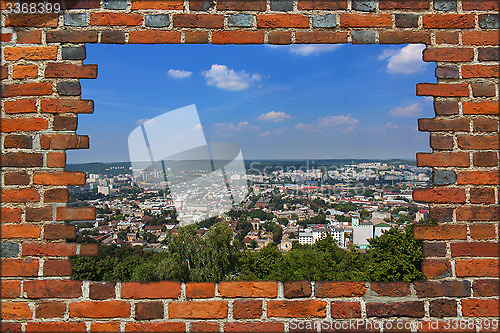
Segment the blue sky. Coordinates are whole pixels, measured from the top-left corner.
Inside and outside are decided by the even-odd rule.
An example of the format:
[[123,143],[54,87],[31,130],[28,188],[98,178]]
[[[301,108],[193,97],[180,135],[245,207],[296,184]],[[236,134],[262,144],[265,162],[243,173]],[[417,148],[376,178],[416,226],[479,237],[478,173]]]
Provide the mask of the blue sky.
[[302,159],[327,158],[396,158],[415,159],[415,153],[429,151],[428,134],[417,132],[417,118],[433,116],[432,99],[415,96],[415,85],[419,82],[433,82],[434,64],[421,62],[421,45],[392,46],[368,45],[219,46],[215,45],[87,45],[87,64],[99,64],[97,80],[82,80],[82,98],[95,100],[95,111],[93,115],[80,115],[78,133],[90,135],[91,146],[90,150],[68,151],[68,163],[129,161],[127,136],[143,122],[175,109],[195,103],[207,141],[228,141],[240,145],[244,158],[251,159],[261,158]]

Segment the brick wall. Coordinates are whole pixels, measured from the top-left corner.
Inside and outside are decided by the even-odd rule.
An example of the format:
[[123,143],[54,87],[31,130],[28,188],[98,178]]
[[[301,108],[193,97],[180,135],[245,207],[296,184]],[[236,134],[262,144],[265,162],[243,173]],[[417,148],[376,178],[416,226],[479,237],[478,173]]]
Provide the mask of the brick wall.
[[[12,1],[2,1],[1,120],[2,173],[1,210],[2,257],[1,262],[2,330],[47,331],[258,331],[295,331],[294,318],[318,323],[324,320],[370,319],[378,323],[420,323],[418,330],[450,331],[448,319],[468,319],[473,326],[458,326],[457,331],[489,331],[480,324],[499,315],[498,252],[499,185],[498,136],[499,4],[495,1],[387,1],[265,0],[231,1],[131,1],[61,0],[64,11],[58,14],[8,14],[6,10]],[[71,268],[68,255],[95,255],[96,245],[66,243],[76,232],[66,221],[95,218],[91,208],[67,208],[68,185],[82,185],[85,181],[84,173],[64,171],[66,149],[85,149],[89,147],[89,137],[76,134],[79,113],[93,113],[93,101],[80,99],[80,79],[97,78],[97,65],[83,65],[86,43],[139,44],[186,43],[239,44],[342,43],[378,43],[385,44],[424,43],[423,60],[437,63],[436,73],[437,83],[419,83],[416,88],[417,95],[434,97],[435,118],[419,120],[419,129],[430,133],[430,144],[434,152],[417,154],[417,165],[433,167],[435,188],[415,190],[414,199],[430,204],[432,218],[440,223],[436,226],[417,226],[414,231],[415,237],[424,240],[424,273],[428,280],[413,283],[317,282],[276,283],[266,282],[179,283],[175,282],[137,283],[107,283],[70,280]],[[437,326],[426,325],[436,319]],[[381,327],[372,327],[372,331],[379,332]]]

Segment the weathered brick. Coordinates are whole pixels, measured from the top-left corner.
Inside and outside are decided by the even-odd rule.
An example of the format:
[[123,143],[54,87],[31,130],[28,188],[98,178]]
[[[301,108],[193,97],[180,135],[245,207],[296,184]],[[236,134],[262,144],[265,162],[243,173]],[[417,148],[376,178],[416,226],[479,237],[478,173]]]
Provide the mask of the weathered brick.
[[434,103],[434,108],[436,115],[452,115],[457,114],[459,113],[458,102],[459,101],[453,100],[442,100],[444,101],[435,100]]
[[215,296],[215,283],[211,282],[189,282],[191,283],[186,283],[186,297],[189,298],[211,298]]
[[442,135],[431,133],[430,138],[430,145],[433,150],[433,151],[444,150],[452,150],[453,148],[453,137],[448,135]]
[[427,259],[422,262],[422,272],[426,278],[430,279],[437,278],[449,277],[452,275],[450,262],[448,260],[434,259]]
[[424,303],[421,301],[412,301],[410,302],[405,302],[383,303],[367,303],[366,306],[367,317],[410,317],[419,318],[424,316]]
[[309,28],[309,21],[308,17],[304,15],[294,14],[272,14],[268,15],[259,14],[257,17],[257,26],[260,28]]
[[429,309],[431,318],[432,317],[437,317],[441,318],[446,317],[456,317],[457,315],[457,304],[455,300],[447,299],[438,299],[436,300],[431,300],[430,303],[430,307]]
[[147,299],[154,298],[152,299],[163,298],[177,298],[180,294],[180,282],[166,281],[162,281],[160,282],[150,282],[146,283],[134,282],[124,282],[122,285],[122,290],[121,297],[125,299],[131,298],[138,299]]
[[20,208],[16,208],[0,207],[0,221],[4,223],[17,223],[21,222],[21,217],[24,211]]
[[325,282],[317,282],[315,289],[315,296],[320,298],[325,297],[363,297],[367,289],[364,282]]
[[52,256],[61,257],[72,256],[76,255],[76,243],[40,243],[37,242],[33,243],[25,243],[23,246],[23,256]]
[[498,165],[499,160],[497,152],[474,152],[473,155],[473,162],[474,166],[486,167],[490,166],[491,167],[499,166]]
[[493,0],[485,0],[480,2],[472,1],[464,1],[462,4],[462,9],[465,10],[469,11],[474,10],[486,10],[484,11],[490,10],[494,10],[498,11],[500,6],[500,5],[497,1]]
[[2,132],[6,133],[11,132],[36,131],[48,129],[48,121],[43,118],[37,118],[19,118],[1,119],[1,128]]
[[228,19],[228,26],[231,27],[252,27],[253,23],[253,15],[249,14],[236,14],[234,15],[230,15]]
[[52,43],[52,42],[61,43],[97,43],[98,39],[98,31],[84,31],[62,30],[57,30],[55,31],[47,31],[46,36],[46,41]]
[[38,66],[34,65],[18,65],[13,67],[13,79],[19,79],[36,78],[38,75]]
[[41,31],[39,30],[29,30],[25,31],[18,31],[17,34],[17,38],[16,42],[19,44],[40,44],[41,42]]
[[476,280],[473,282],[473,286],[474,296],[477,297],[482,297],[499,296],[500,286],[500,280],[496,279],[479,279],[481,280]]
[[186,330],[185,323],[179,322],[133,322],[131,323],[126,323],[125,328],[125,332],[141,332],[139,333],[146,332],[185,332]]
[[104,44],[125,44],[125,32],[121,31],[103,31],[101,34],[101,38],[100,42]]
[[31,332],[35,333],[44,332],[58,332],[56,331],[65,332],[82,332],[86,331],[86,326],[84,322],[28,322],[26,326],[26,332]]
[[434,0],[433,5],[434,3],[434,9],[438,11],[446,11],[448,12],[457,10],[457,1],[455,0]]
[[87,14],[85,13],[65,13],[64,16],[64,25],[68,26],[79,27],[85,27],[88,25],[87,18]]
[[467,239],[467,227],[464,225],[455,225],[443,224],[441,225],[416,225],[413,227],[413,231],[415,239],[430,240],[450,240]]
[[454,79],[458,79],[459,77],[459,72],[457,67],[455,66],[447,66],[445,67],[436,67],[435,71],[435,75],[437,78]]
[[53,207],[45,207],[35,208],[27,207],[26,210],[25,220],[29,222],[34,222],[47,221],[52,220]]
[[31,136],[27,135],[18,135],[15,134],[11,135],[6,135],[4,138],[4,148],[14,148],[31,149],[33,140]]
[[311,282],[307,281],[291,281],[289,282],[284,282],[284,294],[285,298],[296,298],[307,297],[311,296],[312,291],[311,286]]
[[139,14],[112,13],[92,13],[90,17],[90,24],[96,26],[135,26],[143,24],[143,16]]
[[[62,224],[49,224],[44,226],[44,239],[48,240],[65,239],[74,239],[76,236],[76,229],[74,225]],[[62,208],[61,206],[58,210]]]
[[64,302],[52,301],[44,301],[46,302],[41,302],[36,305],[35,314],[36,318],[60,318],[64,316],[66,309],[66,305]]
[[494,171],[465,171],[457,173],[457,184],[478,185],[499,185],[499,174],[496,170]]
[[1,294],[3,299],[12,298],[16,298],[20,297],[21,291],[21,281],[15,280],[2,280],[2,281],[0,285],[1,289]]
[[259,44],[263,43],[264,39],[264,31],[214,31],[212,35],[212,43],[215,44]]
[[481,46],[488,45],[498,45],[500,41],[500,37],[498,36],[497,31],[468,31],[462,33],[462,41],[464,45],[477,45]]
[[341,318],[346,319],[357,318],[361,318],[361,307],[359,302],[332,301],[331,304],[331,318]]
[[313,317],[317,317],[321,318],[326,316],[326,308],[327,302],[320,300],[315,300],[312,299],[308,300],[280,301],[268,301],[268,308],[267,313],[269,317],[285,317],[290,318]]
[[266,11],[266,0],[249,0],[245,1],[233,0],[217,0],[217,9],[220,10],[248,11]]
[[478,20],[479,18],[479,26],[483,29],[499,29],[500,27],[500,18],[498,14],[482,14],[484,15],[479,15]]
[[63,46],[62,49],[62,59],[65,60],[84,60],[86,57],[86,50],[85,46],[79,46],[75,47],[71,46]]
[[89,298],[94,300],[98,300],[111,299],[115,297],[115,282],[92,282],[89,287]]
[[63,152],[50,152],[46,154],[46,163],[47,167],[52,168],[61,168],[66,166],[66,154]]
[[455,261],[455,265],[456,275],[459,277],[499,277],[499,259],[460,259]]
[[312,26],[316,28],[332,28],[336,27],[337,23],[336,22],[336,16],[333,14],[325,14],[323,15],[314,15],[312,18]]
[[170,22],[170,20],[168,15],[161,14],[157,14],[155,15],[146,15],[145,18],[145,25],[151,27],[165,27],[169,26]]
[[52,134],[48,135],[42,135],[41,140],[41,148],[44,149],[89,149],[89,140],[88,136],[84,135],[83,136],[75,134]]
[[218,319],[227,317],[228,309],[228,305],[226,301],[187,301],[185,302],[170,302],[168,310],[169,314],[169,318],[203,319]]
[[290,32],[278,31],[272,31],[268,33],[268,42],[269,44],[273,44],[282,45],[291,44],[292,40],[292,37]]
[[459,44],[459,36],[458,32],[448,31],[437,31],[435,34],[436,43],[439,44],[452,44],[454,45]]
[[389,9],[415,9],[419,10],[424,9],[429,9],[429,2],[425,0],[408,0],[404,1],[394,0],[379,0],[379,8],[384,10]]
[[415,43],[419,43],[426,44],[430,43],[430,35],[426,32],[401,31],[381,31],[379,35],[379,43],[384,44],[398,44]]
[[40,196],[38,192],[32,188],[23,188],[19,189],[3,189],[0,193],[0,198],[2,202],[34,202],[40,200]]
[[443,119],[429,118],[422,118],[418,120],[418,127],[419,131],[426,131],[431,132],[440,131],[438,132],[447,131],[470,131],[470,122],[468,118]]
[[64,82],[58,82],[57,85],[57,91],[59,95],[68,96],[77,96],[81,95],[81,86],[79,82],[75,81],[70,81],[66,82],[62,81]]
[[472,299],[465,299],[461,300],[462,308],[462,312],[464,316],[469,317],[499,317],[500,315],[499,307],[499,303],[498,299],[476,299],[470,298]]
[[69,317],[100,318],[118,318],[122,317],[124,318],[130,316],[130,303],[125,301],[115,300],[110,301],[83,301],[69,304]]
[[499,245],[500,244],[496,243],[474,242],[472,243],[451,243],[451,253],[452,257],[499,257]]
[[[4,258],[18,257],[18,256],[20,252],[19,244],[18,242],[6,241],[2,241],[1,244],[1,257]],[[2,281],[2,285],[3,283],[5,281]],[[3,293],[2,296],[3,298]]]
[[473,97],[492,97],[496,95],[495,85],[483,82],[479,82],[481,83],[471,83]]
[[446,243],[444,242],[423,242],[423,253],[424,257],[444,257],[446,254]]
[[224,24],[224,17],[221,15],[212,15],[190,14],[173,14],[173,27],[196,28],[222,28]]
[[227,282],[229,281],[224,281],[219,283],[219,292],[222,297],[226,297],[230,298],[237,297],[262,297],[273,298],[277,297],[277,283],[272,281],[235,281]]
[[8,14],[6,18],[5,25],[7,27],[57,27],[58,23],[58,13],[48,13],[46,14]]
[[51,95],[53,92],[51,83],[44,82],[42,83],[28,83],[16,84],[2,85],[0,92],[0,97],[6,97],[27,96],[36,96]]
[[351,32],[352,42],[354,44],[373,44],[375,41],[375,32],[373,31],[368,31],[356,30]]
[[84,172],[57,171],[53,171],[51,172],[35,172],[33,178],[34,184],[47,185],[85,185],[86,177]]
[[136,303],[135,314],[135,319],[138,320],[163,319],[164,315],[164,307],[162,302],[156,301],[158,302],[142,302]]
[[100,0],[64,0],[62,1],[61,2],[61,8],[64,9],[93,9],[100,8]]
[[498,103],[495,101],[472,101],[468,102],[463,102],[463,113],[468,115],[472,114],[479,115],[479,114],[486,115],[496,115],[500,114],[499,108],[498,107]]
[[65,259],[60,260],[52,259],[45,259],[43,266],[43,276],[49,277],[50,276],[65,277],[63,276],[69,277],[72,273],[72,261]]
[[482,136],[474,135],[457,135],[457,141],[459,148],[464,149],[482,149],[486,150],[489,149],[494,150],[498,148],[499,144],[498,135],[480,135]]
[[54,113],[93,113],[94,109],[94,102],[91,100],[67,99],[41,99],[41,112]]
[[70,64],[52,63],[48,63],[45,70],[45,76],[49,78],[74,78],[93,79],[97,78],[97,65],[82,65]]
[[422,281],[415,281],[414,286],[416,293],[417,297],[421,298],[424,297],[432,297],[432,298],[445,296],[450,297],[469,297],[471,294],[471,285],[469,281],[465,280],[452,280],[430,281],[420,280]]
[[105,0],[104,3],[104,8],[107,9],[119,10],[126,9],[127,7],[127,0]]
[[345,43],[347,42],[348,34],[344,32],[319,31],[318,31],[312,32],[296,32],[296,43],[303,44],[307,44],[311,43],[318,44],[328,44]]
[[131,10],[142,9],[153,9],[174,10],[182,10],[184,7],[182,0],[158,0],[154,1],[150,0],[133,0]]
[[439,83],[435,84],[431,83],[418,83],[417,86],[417,96],[430,96],[453,97],[469,97],[469,92],[468,86],[466,83],[446,84]]
[[131,44],[173,44],[180,43],[181,34],[177,31],[131,31],[129,35],[129,39],[128,43]]
[[5,224],[0,226],[2,234],[2,238],[6,239],[13,238],[37,238],[41,235],[41,230],[39,226],[34,225],[30,224],[25,224],[5,225]]
[[215,4],[215,0],[193,0],[189,1],[189,7],[190,11],[207,11],[214,8]]
[[462,207],[457,208],[457,220],[462,221],[494,221],[499,219],[500,215],[498,211],[498,207]]
[[69,198],[68,190],[65,188],[58,188],[56,189],[50,189],[45,191],[44,196],[44,202],[67,202]]
[[474,15],[470,14],[427,14],[423,16],[423,27],[433,29],[462,29],[473,28],[475,23]]
[[233,318],[238,319],[255,319],[260,318],[263,312],[262,304],[262,300],[236,300],[233,305]]
[[82,293],[82,281],[64,280],[31,280],[24,282],[23,290],[26,294],[28,298],[76,298],[81,297]]
[[456,175],[455,171],[451,170],[445,170],[437,169],[439,170],[434,170],[432,177],[433,184],[436,185],[448,185],[452,184],[456,182]]
[[56,221],[76,221],[91,220],[95,220],[95,207],[57,207],[56,212]]
[[412,14],[395,14],[395,21],[396,27],[402,28],[406,28],[417,27],[418,25],[418,15]]
[[208,333],[209,332],[217,333],[220,332],[220,327],[219,323],[208,322],[202,321],[204,322],[192,322],[190,327],[192,332]]
[[371,289],[379,296],[384,296],[399,297],[408,296],[410,293],[410,284],[407,282],[371,282]]
[[474,50],[471,48],[451,48],[453,47],[446,48],[443,47],[439,48],[428,48],[424,49],[423,53],[423,60],[427,62],[445,61],[450,62],[461,62],[472,61],[474,56]]
[[120,322],[116,321],[110,321],[106,322],[92,322],[90,328],[90,332],[119,332],[120,330]]
[[437,152],[433,153],[417,153],[417,166],[440,167],[468,167],[470,164],[469,157],[469,153],[455,152]]
[[390,14],[341,14],[340,21],[340,26],[343,28],[361,28],[365,27],[369,28],[384,27],[392,27],[392,19]]
[[0,275],[3,277],[24,277],[37,276],[38,274],[39,265],[38,260],[26,259],[2,259],[0,262]]
[[224,332],[244,333],[249,332],[247,333],[258,332],[284,332],[284,324],[279,322],[235,322],[233,323],[226,323],[224,327]]
[[208,43],[208,32],[204,31],[188,31],[186,32],[185,33],[185,43],[204,44]]
[[488,65],[463,65],[462,68],[462,74],[463,78],[489,78],[498,77],[499,75],[498,70],[499,72],[499,68],[498,66]]
[[0,308],[2,315],[2,320],[15,320],[32,319],[32,311],[27,302],[3,302],[0,304]]
[[97,256],[98,254],[99,244],[95,243],[86,243],[80,245],[80,251],[79,255],[84,256]]

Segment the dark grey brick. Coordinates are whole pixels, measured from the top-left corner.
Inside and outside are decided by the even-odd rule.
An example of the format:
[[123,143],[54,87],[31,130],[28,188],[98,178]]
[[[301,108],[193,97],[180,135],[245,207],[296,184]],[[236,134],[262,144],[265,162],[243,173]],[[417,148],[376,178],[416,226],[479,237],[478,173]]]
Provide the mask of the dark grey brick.
[[19,254],[19,243],[10,241],[3,241],[1,244],[1,257],[17,257]]
[[293,0],[271,0],[270,5],[271,10],[276,11],[292,11],[293,9]]
[[331,28],[336,27],[336,18],[334,14],[325,14],[327,15],[323,15],[313,16],[312,21],[313,27],[320,28]]
[[457,67],[455,66],[447,66],[445,67],[436,67],[435,72],[435,76],[438,78],[452,79],[453,78],[459,78],[459,72]]
[[455,183],[456,179],[456,175],[455,171],[451,170],[435,170],[433,173],[433,184],[436,185],[449,185]]
[[127,7],[127,1],[125,0],[105,0],[104,3],[104,8],[107,9],[117,10],[126,9]]
[[81,95],[81,86],[79,82],[76,82],[70,81],[68,82],[59,82],[57,85],[57,91],[60,95],[69,96],[77,96]]
[[359,44],[371,44],[375,43],[375,32],[373,31],[359,31],[355,30],[357,31],[352,31],[351,35],[352,37],[352,43]]
[[455,0],[434,0],[434,9],[438,11],[456,11],[457,9],[457,1]]
[[160,14],[156,15],[146,15],[145,21],[145,25],[149,27],[166,27],[170,24],[170,20],[168,15]]
[[83,27],[87,26],[88,25],[87,20],[87,14],[85,13],[74,13],[76,14],[65,13],[64,16],[64,25],[68,26]]
[[360,1],[353,0],[352,4],[352,8],[355,10],[368,12],[372,12],[376,10],[376,1],[374,0],[368,1],[364,1],[360,0]]
[[489,14],[485,15],[479,15],[479,26],[484,29],[496,29],[500,28],[500,16],[497,14]]
[[253,15],[249,14],[238,14],[236,15],[231,15],[228,20],[228,26],[233,27],[252,27],[253,21]]
[[63,60],[84,60],[86,57],[86,50],[85,46],[71,47],[66,47],[66,46],[62,48],[62,56]]
[[412,14],[395,14],[395,22],[397,27],[404,28],[417,27],[418,25],[418,15]]

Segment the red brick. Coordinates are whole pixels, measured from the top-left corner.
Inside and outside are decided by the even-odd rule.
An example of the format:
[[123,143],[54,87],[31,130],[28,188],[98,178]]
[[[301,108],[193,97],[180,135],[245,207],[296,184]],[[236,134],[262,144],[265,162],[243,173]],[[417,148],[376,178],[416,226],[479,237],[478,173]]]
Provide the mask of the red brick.
[[13,67],[13,79],[19,79],[36,78],[38,75],[38,67],[35,65],[17,65]]
[[70,260],[65,260],[67,259],[59,260],[47,259],[44,261],[43,268],[43,276],[55,276],[60,277],[67,276],[67,277],[71,276],[72,272],[72,264]]
[[131,31],[129,35],[129,39],[128,43],[131,44],[175,44],[180,43],[181,33],[177,31],[151,31]]
[[174,14],[173,17],[173,27],[194,28],[223,28],[224,24],[224,17],[221,15],[192,14],[191,14]]
[[6,113],[30,113],[37,112],[36,100],[34,99],[21,99],[23,100],[7,101],[6,101],[4,105],[4,109]]
[[21,217],[23,212],[21,208],[13,208],[1,207],[0,210],[0,221],[3,223],[16,223],[21,222]]
[[408,0],[404,1],[392,0],[380,0],[379,5],[379,9],[383,10],[390,9],[429,9],[429,2],[425,0]]
[[57,60],[57,47],[5,47],[4,52],[5,59],[9,61],[28,60]]
[[1,39],[0,41],[3,42],[11,42],[12,40],[12,38],[13,34],[11,33],[2,33],[1,35]]
[[470,131],[470,123],[469,119],[465,118],[447,119],[425,118],[420,118],[422,119],[418,119],[418,127],[419,131],[427,131],[431,132],[436,131]]
[[292,40],[292,37],[290,32],[278,31],[270,31],[268,34],[268,43],[270,44],[283,45],[291,44]]
[[457,114],[459,113],[458,102],[459,101],[454,100],[436,101],[435,99],[434,104],[434,108],[436,115],[452,115]]
[[29,30],[25,31],[18,31],[17,34],[17,38],[16,42],[19,44],[40,44],[41,42],[41,31],[39,30]]
[[48,13],[46,14],[8,14],[6,18],[5,25],[7,27],[11,26],[14,27],[57,27],[58,23],[58,13]]
[[406,282],[371,282],[371,289],[379,296],[386,296],[397,297],[408,296],[410,293],[410,284]]
[[211,298],[215,296],[215,283],[211,282],[188,282],[190,283],[186,283],[186,297],[189,298]]
[[125,42],[125,32],[121,31],[103,31],[101,34],[101,38],[100,42],[104,44],[124,44]]
[[1,289],[2,300],[3,299],[12,298],[19,298],[21,293],[21,282],[17,280],[2,280],[0,285]]
[[5,133],[10,132],[33,131],[38,131],[48,129],[48,121],[43,118],[12,118],[8,119],[1,119],[1,130]]
[[30,224],[23,224],[7,225],[5,224],[0,226],[1,234],[2,234],[2,238],[6,239],[13,238],[39,238],[41,231],[40,227]]
[[490,239],[495,238],[495,226],[492,224],[476,224],[469,226],[470,234],[473,239]]
[[175,298],[179,297],[180,293],[180,282],[168,281],[163,281],[159,282],[149,282],[145,283],[137,282],[123,282],[122,287],[121,297],[125,299],[131,298],[138,299],[147,299],[170,298]]
[[464,221],[493,221],[498,220],[499,216],[498,207],[478,207],[461,207],[457,208],[457,220]]
[[245,11],[266,11],[266,0],[248,0],[244,1],[236,0],[217,0],[217,10]]
[[8,72],[8,67],[4,66],[0,66],[0,79],[3,80],[7,79],[9,75]]
[[497,119],[486,118],[482,118],[476,117],[474,120],[473,126],[473,130],[476,132],[494,132],[498,131],[499,125],[499,123]]
[[330,282],[324,281],[322,282],[316,282],[315,292],[315,296],[320,298],[325,297],[329,298],[334,297],[363,297],[367,289],[364,282]]
[[133,0],[131,9],[134,10],[148,9],[167,10],[184,10],[184,4],[183,0],[167,0],[169,1],[164,0],[160,1],[144,0],[143,1]]
[[464,1],[462,4],[462,9],[470,11],[479,10],[488,11],[486,10],[494,11],[498,11],[500,8],[500,4],[495,0],[483,0],[481,1]]
[[60,130],[77,130],[78,120],[77,116],[59,115],[54,115],[53,125],[53,129],[57,131]]
[[126,323],[125,332],[182,332],[186,332],[185,323],[177,322],[133,322],[131,323]]
[[1,97],[5,97],[28,96],[34,96],[51,95],[53,92],[51,83],[42,82],[44,83],[27,83],[17,84],[3,85],[1,91]]
[[93,79],[97,78],[97,65],[82,65],[72,64],[52,63],[48,63],[45,70],[45,76],[48,78],[72,78]]
[[484,297],[499,296],[500,292],[500,280],[496,279],[479,279],[481,280],[476,280],[473,282],[473,286],[474,296],[477,297]]
[[464,189],[452,188],[423,188],[419,189],[415,189],[413,193],[413,197],[415,201],[421,202],[436,203],[465,203],[466,200],[465,191]]
[[85,135],[69,134],[52,134],[48,135],[41,135],[41,148],[44,149],[89,149],[89,137]]
[[89,289],[90,289],[89,294],[89,298],[95,300],[99,300],[110,299],[115,298],[115,282],[91,282]]
[[417,318],[424,317],[424,303],[421,301],[412,301],[410,302],[404,302],[382,303],[367,303],[366,306],[367,317],[412,317]]
[[0,193],[0,201],[5,202],[35,202],[40,200],[40,195],[35,189],[31,188],[24,188],[20,189],[3,189]]
[[494,65],[463,65],[462,68],[462,77],[465,78],[491,78],[498,77],[499,75],[498,70],[499,72],[499,67]]
[[192,322],[190,328],[191,326],[191,332],[198,332],[202,333],[215,332],[220,332],[220,326],[218,323],[206,322]]
[[115,300],[110,301],[83,301],[69,304],[69,315],[72,319],[74,317],[93,318],[117,318],[121,317],[125,318],[130,316],[130,303],[125,301]]
[[185,33],[185,43],[204,44],[208,43],[208,32],[204,31],[188,31],[186,32]]
[[212,37],[212,43],[215,44],[262,44],[264,41],[264,31],[214,31]]
[[469,317],[500,317],[499,304],[499,299],[461,299],[462,308],[462,312],[464,316]]
[[54,243],[27,243],[23,244],[23,256],[55,256],[59,257],[72,256],[76,255],[76,243]]
[[460,29],[473,28],[475,24],[474,14],[427,14],[423,16],[423,27],[433,29]]
[[49,113],[84,113],[88,114],[93,113],[94,109],[94,104],[92,100],[86,100],[64,99],[43,99],[41,102],[41,111]]
[[465,171],[457,173],[457,184],[478,185],[500,185],[499,179],[499,175],[498,171]]
[[438,61],[457,62],[461,62],[472,61],[474,57],[474,50],[471,48],[425,48],[422,54],[423,55],[422,59],[427,62]]
[[219,319],[227,317],[228,309],[228,305],[226,301],[189,301],[185,302],[171,302],[168,309],[169,313],[169,318],[176,318],[199,319]]
[[451,276],[451,266],[449,260],[435,259],[427,259],[422,262],[422,272],[426,278],[430,279],[437,278],[447,277]]
[[63,202],[63,203],[68,201],[69,197],[68,189],[66,188],[57,188],[55,189],[50,189],[45,191],[44,194],[44,202]]
[[379,44],[398,44],[415,43],[430,44],[430,36],[428,32],[408,31],[381,31],[379,35]]
[[436,134],[432,133],[429,138],[430,146],[433,150],[433,151],[444,150],[453,150],[453,136],[443,135]]
[[451,243],[451,253],[452,257],[499,257],[499,247],[498,243],[474,242],[472,243]]
[[68,171],[55,171],[51,172],[35,172],[33,178],[33,183],[41,185],[85,185],[86,179],[86,175],[84,172]]
[[222,281],[219,285],[219,292],[222,297],[234,298],[235,297],[260,297],[273,298],[277,297],[277,283],[270,281]]
[[345,319],[356,318],[361,318],[361,307],[359,302],[351,302],[335,301],[331,301],[331,318],[341,318]]
[[497,31],[464,31],[462,34],[462,41],[463,45],[480,45],[478,46],[487,45],[498,45],[500,41]]
[[81,244],[80,247],[80,251],[79,255],[84,256],[96,256],[98,255],[98,251],[99,245],[96,243],[87,243],[85,244]]
[[500,114],[499,110],[498,103],[497,101],[471,101],[469,102],[463,102],[463,113],[466,114],[473,114],[492,115],[496,115]]
[[312,43],[315,44],[324,44],[322,43],[330,44],[343,43],[347,43],[348,36],[346,32],[341,32],[319,31],[315,31],[313,32],[296,32],[296,43],[301,44],[301,43],[306,44]]
[[26,332],[40,333],[45,332],[49,333],[56,332],[82,332],[86,331],[86,326],[84,322],[28,322],[26,328]]
[[26,209],[26,213],[25,220],[31,222],[35,222],[48,221],[52,220],[53,207],[49,207],[33,208],[27,207]]
[[464,225],[460,225],[442,224],[440,225],[416,225],[413,227],[413,231],[415,239],[420,240],[450,240],[467,239],[467,227]]
[[287,298],[292,298],[307,297],[311,296],[312,292],[311,286],[311,282],[307,281],[287,281],[289,282],[284,282],[283,287],[284,285],[284,297]]
[[43,156],[38,153],[14,152],[16,153],[7,153],[2,156],[1,164],[5,167],[9,166],[14,167],[39,167],[43,166]]
[[435,34],[436,42],[438,44],[458,44],[459,42],[459,37],[458,32],[441,31],[437,31]]
[[377,27],[392,27],[392,18],[390,14],[341,14],[340,25],[343,28],[355,27],[359,28],[364,27],[374,28]]
[[37,276],[39,267],[38,260],[24,259],[4,259],[2,258],[0,262],[1,266],[0,273],[2,277],[22,277]]
[[76,234],[76,229],[74,225],[60,224],[49,224],[44,226],[44,239],[48,240],[61,239],[74,239]]
[[431,318],[432,317],[437,317],[441,318],[446,317],[456,317],[457,315],[457,304],[455,300],[445,299],[438,299],[436,300],[431,300],[430,303],[430,309],[429,309]]
[[136,303],[135,314],[135,319],[137,320],[164,319],[164,307],[162,302],[157,301],[155,302],[142,302]]
[[26,294],[28,298],[77,298],[82,296],[82,281],[64,280],[51,280],[35,280],[25,281],[24,284],[23,290]]
[[98,39],[98,31],[84,31],[60,30],[58,31],[47,31],[46,36],[46,40],[50,43],[54,42],[59,43],[97,43]]
[[64,9],[91,9],[100,8],[100,1],[98,0],[63,0],[61,4],[61,8]]
[[51,153],[47,153],[46,158],[47,167],[52,168],[61,168],[66,166],[66,154],[63,152],[49,152]]
[[298,3],[298,9],[301,10],[330,10],[347,9],[347,1],[343,0],[330,1],[318,0],[299,0]]
[[472,93],[474,97],[494,97],[496,93],[495,89],[495,85],[483,82],[478,82],[480,83],[471,83]]
[[326,302],[324,301],[310,299],[312,300],[279,301],[268,301],[268,309],[267,313],[269,317],[285,317],[290,318],[313,317],[326,317]]
[[139,14],[112,13],[92,13],[90,17],[90,24],[96,26],[137,26],[143,24],[143,16]]
[[468,85],[465,83],[445,84],[439,83],[433,84],[435,83],[418,83],[417,86],[417,96],[427,96],[450,97],[469,97],[469,92]]
[[119,332],[120,330],[120,323],[118,322],[91,322],[90,332],[100,332],[98,333],[107,332]]
[[494,194],[495,193],[494,188],[471,188],[470,191],[470,201],[471,203],[482,204],[480,203],[487,204],[493,204],[495,203],[495,199]]
[[436,152],[434,153],[417,153],[417,165],[421,166],[436,167],[434,166],[467,167],[470,165],[469,157],[469,153],[455,152]]
[[455,265],[456,275],[459,277],[499,277],[499,259],[462,259],[455,261]]
[[284,324],[279,322],[236,322],[232,323],[226,323],[224,327],[224,332],[244,333],[263,332],[274,332],[272,333],[280,332],[284,332]]
[[471,289],[470,282],[466,280],[445,280],[435,281],[421,280],[414,282],[414,286],[416,293],[417,297],[421,298],[428,297],[432,297],[432,298],[445,296],[450,297],[469,297],[471,294]]
[[260,318],[263,312],[262,305],[262,300],[236,300],[233,305],[233,318],[238,319],[256,319]]
[[95,207],[57,207],[56,214],[56,221],[78,221],[91,220],[95,220]]
[[269,14],[267,15],[261,14],[257,16],[257,24],[258,28],[309,28],[309,19],[306,15],[290,14]]
[[13,320],[32,319],[32,311],[29,306],[27,302],[1,302],[0,308],[2,315],[2,320]]
[[35,313],[36,318],[59,318],[63,317],[66,310],[66,304],[63,302],[50,301],[46,301],[46,302],[37,303]]

